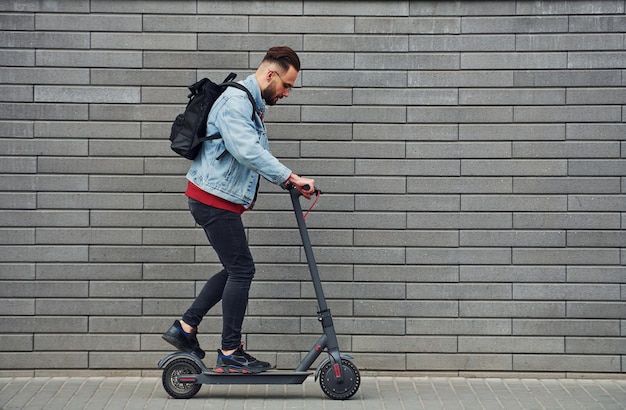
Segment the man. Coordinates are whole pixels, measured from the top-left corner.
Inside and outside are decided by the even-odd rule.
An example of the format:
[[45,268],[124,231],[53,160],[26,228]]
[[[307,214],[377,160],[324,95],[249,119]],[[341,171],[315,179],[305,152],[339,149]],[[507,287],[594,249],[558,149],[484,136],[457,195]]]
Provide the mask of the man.
[[187,174],[188,184],[186,194],[189,198],[190,211],[198,225],[202,226],[223,267],[221,271],[209,279],[181,320],[176,320],[162,338],[182,351],[192,352],[201,358],[206,354],[200,348],[196,335],[198,326],[208,310],[221,300],[223,313],[222,339],[214,371],[220,373],[257,373],[270,369],[270,364],[256,359],[243,350],[241,330],[248,301],[248,293],[255,269],[240,215],[252,207],[256,198],[260,176],[277,185],[292,184],[309,200],[314,190],[314,180],[296,175],[271,154],[265,126],[263,121],[266,105],[271,106],[290,93],[300,69],[300,59],[290,47],[282,46],[269,49],[255,73],[240,82],[252,93],[258,110],[253,120],[253,107],[245,92],[234,87],[228,87],[216,101],[210,112],[207,123],[207,135],[221,134],[221,138],[205,142],[199,155],[193,162]]

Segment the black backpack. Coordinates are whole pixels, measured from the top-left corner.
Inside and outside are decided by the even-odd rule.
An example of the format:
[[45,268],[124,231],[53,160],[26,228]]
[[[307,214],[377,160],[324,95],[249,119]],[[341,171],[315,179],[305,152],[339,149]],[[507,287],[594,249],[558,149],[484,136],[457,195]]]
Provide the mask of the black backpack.
[[254,99],[246,87],[233,81],[236,77],[236,73],[230,73],[221,84],[217,84],[206,78],[203,79],[188,87],[191,92],[188,96],[189,100],[184,112],[178,115],[174,121],[170,132],[171,149],[178,154],[188,159],[193,160],[198,154],[204,141],[221,138],[220,133],[209,136],[206,136],[207,119],[211,108],[216,100],[225,90],[229,85],[240,89],[246,92],[253,106],[252,118],[254,122],[254,116],[257,110]]

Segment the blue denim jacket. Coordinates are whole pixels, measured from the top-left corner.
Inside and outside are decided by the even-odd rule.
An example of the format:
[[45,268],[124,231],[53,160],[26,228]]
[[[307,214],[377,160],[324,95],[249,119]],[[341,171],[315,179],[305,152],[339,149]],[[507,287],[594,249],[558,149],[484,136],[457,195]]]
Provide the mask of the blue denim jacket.
[[207,126],[207,135],[220,133],[223,138],[206,141],[197,157],[192,163],[187,175],[187,179],[206,192],[248,208],[253,205],[260,175],[274,184],[281,184],[289,178],[291,171],[270,153],[266,128],[260,117],[265,108],[258,83],[254,75],[251,75],[241,82],[252,94],[259,110],[252,121],[252,105],[245,92],[234,87],[228,87],[216,101],[208,117]]

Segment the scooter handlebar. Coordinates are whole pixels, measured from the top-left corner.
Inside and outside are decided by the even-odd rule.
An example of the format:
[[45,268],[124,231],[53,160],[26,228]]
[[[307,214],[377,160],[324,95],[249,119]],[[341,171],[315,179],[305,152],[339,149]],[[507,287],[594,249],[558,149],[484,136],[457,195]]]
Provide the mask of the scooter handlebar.
[[[295,191],[299,194],[301,195],[301,194],[297,188],[293,183],[289,183],[285,185],[285,189],[290,191],[291,192]],[[321,190],[316,187],[314,187],[314,195],[319,195],[322,193]],[[306,184],[302,188],[307,191],[310,189],[310,185]]]

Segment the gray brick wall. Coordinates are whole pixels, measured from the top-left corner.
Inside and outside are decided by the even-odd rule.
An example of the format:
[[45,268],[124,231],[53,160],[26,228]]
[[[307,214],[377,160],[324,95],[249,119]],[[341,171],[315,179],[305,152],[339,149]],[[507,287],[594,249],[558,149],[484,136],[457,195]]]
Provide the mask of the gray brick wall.
[[[23,375],[77,372],[148,374],[170,349],[159,337],[173,319],[179,317],[210,274],[218,269],[218,260],[186,209],[184,174],[189,163],[168,150],[169,125],[186,103],[186,86],[205,75],[219,81],[231,70],[243,77],[252,72],[268,47],[285,43],[299,52],[304,66],[292,96],[270,110],[268,122],[273,152],[297,172],[315,177],[325,194],[307,220],[342,347],[362,370],[461,374],[549,374],[558,376],[626,372],[626,159],[626,1],[308,1],[250,2],[242,1],[6,0],[0,6],[0,375]],[[282,368],[293,367],[319,334],[314,296],[286,194],[264,182],[258,208],[244,216],[258,269],[245,324],[247,348]],[[201,325],[200,342],[209,352],[219,344],[220,308],[215,309]]]

